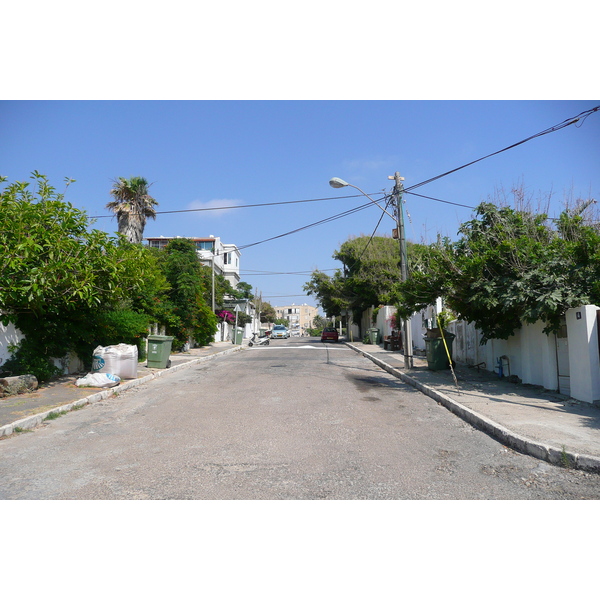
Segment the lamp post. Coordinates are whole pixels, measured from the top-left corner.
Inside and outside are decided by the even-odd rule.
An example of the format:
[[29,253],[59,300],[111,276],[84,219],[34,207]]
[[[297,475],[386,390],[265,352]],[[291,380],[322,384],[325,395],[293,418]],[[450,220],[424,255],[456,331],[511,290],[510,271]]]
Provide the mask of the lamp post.
[[[402,206],[402,195],[403,187],[401,182],[403,179],[397,171],[394,176],[388,178],[396,180],[393,194],[395,207],[395,215],[391,215],[388,211],[358,187],[334,176],[329,182],[330,186],[334,188],[352,187],[360,192],[396,222],[398,228],[401,260],[401,281],[406,281],[408,277],[407,260],[407,253]],[[409,369],[413,369],[412,340],[412,334],[410,318],[403,320],[404,338],[403,342],[405,367]]]

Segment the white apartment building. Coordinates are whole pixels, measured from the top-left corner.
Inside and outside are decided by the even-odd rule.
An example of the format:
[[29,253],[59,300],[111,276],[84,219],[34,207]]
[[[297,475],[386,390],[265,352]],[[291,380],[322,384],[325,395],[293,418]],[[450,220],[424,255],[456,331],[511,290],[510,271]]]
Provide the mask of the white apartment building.
[[[240,259],[241,253],[235,244],[223,244],[220,237],[210,236],[206,238],[189,238],[195,243],[200,260],[204,265],[214,268],[215,275],[223,275],[235,290],[240,281]],[[172,240],[180,238],[182,236],[172,237],[161,237],[145,238],[149,247],[163,248]]]
[[299,305],[293,304],[288,306],[273,307],[276,313],[277,318],[287,319],[288,323],[288,329],[293,332],[299,332],[300,336],[304,334],[306,330],[313,327],[313,319],[318,313],[318,309],[306,304]]

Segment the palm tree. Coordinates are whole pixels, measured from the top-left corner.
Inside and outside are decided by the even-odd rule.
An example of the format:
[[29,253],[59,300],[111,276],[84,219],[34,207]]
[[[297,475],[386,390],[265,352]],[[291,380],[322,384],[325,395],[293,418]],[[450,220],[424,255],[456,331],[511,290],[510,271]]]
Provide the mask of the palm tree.
[[156,211],[153,207],[159,203],[147,193],[150,185],[143,177],[132,177],[128,179],[120,177],[114,181],[110,194],[114,199],[105,206],[116,215],[118,222],[118,232],[122,234],[132,243],[141,243],[147,218],[156,219]]

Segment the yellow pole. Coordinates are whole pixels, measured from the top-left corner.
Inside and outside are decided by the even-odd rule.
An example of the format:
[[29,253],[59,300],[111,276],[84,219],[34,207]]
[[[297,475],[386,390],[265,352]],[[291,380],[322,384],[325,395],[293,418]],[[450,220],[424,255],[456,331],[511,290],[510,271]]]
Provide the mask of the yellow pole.
[[454,380],[457,389],[459,389],[458,382],[454,371],[452,363],[452,359],[450,355],[449,349],[445,339],[444,334],[443,328],[438,313],[437,320],[441,335],[448,358],[450,367]]

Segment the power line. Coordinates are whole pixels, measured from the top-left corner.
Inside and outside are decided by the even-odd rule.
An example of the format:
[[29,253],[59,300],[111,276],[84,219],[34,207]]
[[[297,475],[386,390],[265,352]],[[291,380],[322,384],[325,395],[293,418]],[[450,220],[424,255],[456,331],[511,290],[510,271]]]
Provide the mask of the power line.
[[403,190],[404,192],[420,197],[436,201],[442,203],[468,208],[473,209],[477,208],[472,206],[471,206],[443,200],[436,198],[419,194],[418,194],[414,192],[408,192],[405,190]]
[[291,231],[257,242],[240,246],[237,248],[240,250],[255,246],[263,243],[277,239],[302,231],[318,225],[333,221],[372,206],[372,203],[368,203],[338,214]]
[[[185,209],[169,211],[156,211],[155,215],[164,214],[172,214],[194,212],[198,212],[222,210],[228,210],[244,208],[250,208],[270,206],[275,206],[291,204],[315,202],[334,200],[353,198],[362,197],[362,194],[357,194],[355,195],[309,199],[263,203],[240,205],[226,206],[192,209]],[[89,219],[108,218],[112,218],[116,215],[102,215],[90,216]],[[131,214],[141,214],[132,212]]]
[[408,187],[404,189],[405,192],[412,190],[437,180],[488,158],[496,155],[523,144],[531,140],[560,130],[576,123],[582,120],[582,123],[593,113],[600,110],[600,105],[580,113],[575,117],[569,118],[558,124],[504,148],[458,167],[422,182]]
[[[412,190],[437,180],[491,157],[523,144],[531,140],[560,130],[581,121],[581,125],[592,114],[600,109],[600,105],[582,112],[575,117],[569,118],[558,124],[504,148],[424,181],[408,187],[402,191],[438,202],[474,209],[474,207],[414,193]],[[270,206],[344,199],[361,197],[361,195],[356,195],[321,198],[258,204],[207,208],[157,212],[156,214],[169,214],[205,211]],[[271,241],[347,216],[372,205],[366,204],[358,207],[291,231],[257,242],[238,247],[240,250]],[[100,218],[111,217],[115,215],[103,215],[89,218]]]

